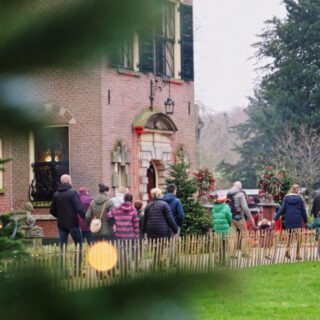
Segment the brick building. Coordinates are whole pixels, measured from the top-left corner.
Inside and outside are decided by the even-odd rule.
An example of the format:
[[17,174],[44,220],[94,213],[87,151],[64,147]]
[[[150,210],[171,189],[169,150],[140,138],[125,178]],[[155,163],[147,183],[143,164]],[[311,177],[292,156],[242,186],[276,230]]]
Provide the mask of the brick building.
[[[88,186],[93,195],[97,193],[98,183],[103,182],[110,186],[112,195],[121,186],[128,187],[136,199],[148,201],[150,189],[155,186],[164,187],[166,171],[169,163],[175,160],[175,152],[182,147],[194,167],[196,166],[196,143],[195,138],[197,111],[194,105],[192,0],[176,1],[163,1],[163,16],[160,31],[152,28],[143,34],[134,33],[127,39],[123,39],[121,47],[114,56],[95,61],[70,71],[56,69],[33,75],[31,93],[41,105],[40,111],[48,121],[49,125],[25,136],[12,136],[0,137],[0,158],[12,158],[0,175],[0,212],[18,208],[29,199],[34,203],[37,224],[44,227],[44,232],[47,237],[55,236],[57,232],[53,217],[48,214],[48,208],[53,193],[56,189],[61,174],[68,173],[72,176],[74,187]],[[172,99],[174,103],[174,112],[172,113]]]

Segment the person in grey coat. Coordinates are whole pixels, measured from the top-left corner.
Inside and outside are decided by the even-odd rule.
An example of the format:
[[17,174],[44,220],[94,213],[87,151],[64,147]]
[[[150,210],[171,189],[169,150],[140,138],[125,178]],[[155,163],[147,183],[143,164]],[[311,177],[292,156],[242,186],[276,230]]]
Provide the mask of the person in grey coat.
[[[107,219],[106,215],[114,206],[112,201],[108,198],[107,193],[109,191],[109,187],[101,183],[99,186],[99,193],[90,204],[87,212],[86,213],[86,220],[89,225],[93,217],[101,218],[101,227],[100,231],[96,233],[92,233],[92,241],[94,242],[102,240],[114,240],[114,234],[112,225]],[[101,212],[104,206],[105,206],[103,214],[101,216]]]
[[253,227],[255,227],[255,222],[251,214],[248,206],[246,197],[242,189],[242,184],[240,181],[236,181],[233,186],[228,192],[227,198],[232,199],[233,203],[232,214],[232,221],[231,226],[232,232],[238,232],[238,243],[237,247],[240,249],[242,246],[242,254],[243,256],[247,255],[248,233],[246,222],[246,218],[252,222]]

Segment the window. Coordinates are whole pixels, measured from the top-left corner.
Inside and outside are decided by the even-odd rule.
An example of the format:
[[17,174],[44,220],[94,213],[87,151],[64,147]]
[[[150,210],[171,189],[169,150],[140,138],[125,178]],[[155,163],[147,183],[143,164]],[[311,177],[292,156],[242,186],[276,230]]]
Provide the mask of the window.
[[133,35],[123,39],[122,40],[118,49],[115,53],[110,56],[110,65],[114,67],[127,69],[131,70],[135,70],[137,68],[138,62],[138,58],[139,53],[136,49],[138,41],[137,34]]
[[39,130],[35,135],[35,162],[57,162],[68,161],[69,155],[68,131],[68,127],[47,127]]
[[30,186],[30,199],[34,201],[51,201],[53,193],[57,190],[61,175],[69,173],[69,138],[68,127],[45,127],[34,133],[34,163],[32,163],[33,175],[33,179]]
[[162,1],[162,11],[161,20],[157,29],[152,30],[152,28],[140,35],[140,70],[143,72],[153,72],[163,76],[174,78],[179,77],[179,71],[177,67],[179,58],[176,54],[180,51],[177,49],[178,43],[177,39],[179,28],[177,28],[178,24],[178,3],[170,1]]
[[132,69],[133,69],[133,38],[131,37],[124,39],[121,44],[119,52],[119,61],[118,65],[123,68]]
[[175,10],[176,6],[175,3],[169,2],[164,2],[162,18],[162,31],[159,37],[159,50],[163,51],[159,53],[158,59],[160,64],[159,69],[159,73],[169,77],[174,77],[175,73],[174,57],[175,45]]
[[131,36],[122,40],[118,49],[115,53],[110,56],[110,65],[114,67],[127,69],[137,71],[154,73],[161,76],[172,78],[181,78],[187,81],[192,81],[194,77],[193,58],[193,11],[192,6],[182,4],[174,0],[162,0],[162,9],[161,20],[154,24],[159,27],[150,28],[139,35],[135,33]]
[[151,28],[139,36],[139,47],[140,59],[139,63],[141,72],[151,72],[168,77],[181,78],[187,81],[191,81],[194,79],[193,54],[193,10],[192,6],[182,4],[172,0],[163,0],[162,14],[160,26],[157,30]]

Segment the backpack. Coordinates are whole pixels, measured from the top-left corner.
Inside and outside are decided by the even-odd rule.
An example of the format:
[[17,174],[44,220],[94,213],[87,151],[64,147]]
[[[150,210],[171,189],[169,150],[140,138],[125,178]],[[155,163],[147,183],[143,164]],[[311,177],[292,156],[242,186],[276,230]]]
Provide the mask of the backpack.
[[234,198],[237,193],[232,194],[229,193],[227,194],[227,198],[226,202],[229,206],[233,217],[234,216],[240,214],[240,210],[236,210],[235,203],[235,202]]

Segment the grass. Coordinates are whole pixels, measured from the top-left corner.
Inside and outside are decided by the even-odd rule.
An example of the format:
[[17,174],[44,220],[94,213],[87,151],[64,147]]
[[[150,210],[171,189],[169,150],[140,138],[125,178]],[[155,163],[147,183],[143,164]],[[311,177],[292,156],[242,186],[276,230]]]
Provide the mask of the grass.
[[320,273],[320,263],[309,263],[287,264],[260,267],[242,270],[234,271],[235,275],[230,280],[229,286],[226,286],[217,290],[204,289],[199,282],[199,287],[194,287],[193,290],[187,293],[186,297],[190,302],[192,310],[192,316],[196,319],[286,319],[320,319],[319,305],[320,287],[319,275]]
[[0,274],[0,311],[1,319],[19,320],[30,319],[37,320],[76,319],[81,320],[85,319],[98,320],[103,319],[128,320],[173,320],[244,319],[248,320],[255,319],[294,319],[320,319],[319,305],[320,287],[319,275],[320,263],[308,262],[302,263],[275,265],[206,274],[187,274],[161,276],[152,274],[146,279],[138,279],[109,286],[102,286],[98,288],[78,291],[64,292],[57,290],[52,280],[44,271],[42,263],[23,270],[14,277],[7,277]]

